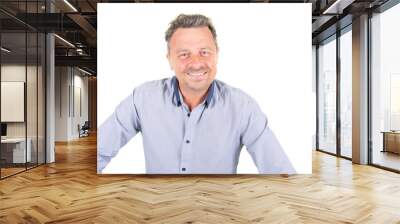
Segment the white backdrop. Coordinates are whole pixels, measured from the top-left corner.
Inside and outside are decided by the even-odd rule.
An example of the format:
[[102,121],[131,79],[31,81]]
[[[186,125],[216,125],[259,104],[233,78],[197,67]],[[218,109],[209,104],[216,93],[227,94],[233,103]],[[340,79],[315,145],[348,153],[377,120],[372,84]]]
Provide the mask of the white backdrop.
[[[211,18],[216,28],[218,43],[220,48],[217,78],[232,86],[242,89],[255,99],[269,119],[269,124],[298,172],[307,174],[311,173],[311,166],[312,137],[315,127],[313,106],[311,58],[311,4],[213,4],[162,4],[148,3],[142,4],[100,3],[98,7],[98,119],[99,125],[111,114],[120,101],[130,94],[135,87],[147,81],[173,76],[166,58],[167,49],[164,34],[170,21],[182,13],[190,14],[199,13]],[[145,173],[145,163],[141,135],[137,134],[118,154],[105,169],[103,173]],[[238,166],[238,173],[258,173],[248,152],[243,147]]]

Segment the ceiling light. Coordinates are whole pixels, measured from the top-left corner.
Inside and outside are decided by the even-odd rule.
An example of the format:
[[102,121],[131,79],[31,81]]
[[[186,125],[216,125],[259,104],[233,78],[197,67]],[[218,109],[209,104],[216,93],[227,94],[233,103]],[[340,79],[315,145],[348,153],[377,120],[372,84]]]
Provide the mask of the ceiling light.
[[67,1],[69,0],[64,0],[64,1],[73,11],[78,12],[78,10],[69,2]]
[[79,70],[84,73],[89,75],[92,76],[92,74],[87,71],[82,69],[78,67],[78,71]]
[[83,49],[79,48],[77,48],[76,51],[79,55],[83,55]]
[[1,47],[1,49],[0,47],[1,51],[3,51],[7,53],[10,53],[12,51],[4,47]]
[[356,0],[337,0],[325,10],[324,11],[322,14],[342,14],[344,9],[354,2]]
[[74,48],[75,48],[75,45],[74,45],[65,39],[60,36],[56,34],[53,35],[68,45]]

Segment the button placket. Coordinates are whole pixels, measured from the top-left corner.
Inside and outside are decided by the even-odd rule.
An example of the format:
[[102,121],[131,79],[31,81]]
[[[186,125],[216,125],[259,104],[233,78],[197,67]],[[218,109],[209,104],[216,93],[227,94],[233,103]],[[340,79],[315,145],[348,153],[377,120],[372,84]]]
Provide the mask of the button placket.
[[181,157],[181,163],[180,172],[183,173],[187,173],[188,170],[190,166],[190,162],[192,146],[191,141],[193,129],[192,120],[193,120],[191,116],[187,116],[188,114],[192,114],[190,112],[184,109],[183,114],[184,112],[185,118],[185,131],[183,140],[182,144]]
[[181,167],[180,172],[183,173],[187,173],[191,166],[191,159],[193,156],[193,141],[195,128],[199,118],[202,113],[204,109],[205,108],[201,106],[196,108],[190,112],[190,116],[187,116],[188,111],[186,111],[185,128],[184,139],[183,137],[181,156]]

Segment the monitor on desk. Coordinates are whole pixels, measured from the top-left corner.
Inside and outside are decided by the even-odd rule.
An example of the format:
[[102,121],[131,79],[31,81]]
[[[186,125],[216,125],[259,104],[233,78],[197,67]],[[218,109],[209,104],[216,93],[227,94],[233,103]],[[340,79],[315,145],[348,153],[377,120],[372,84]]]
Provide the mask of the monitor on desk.
[[7,124],[5,123],[1,123],[1,136],[2,138],[7,136]]

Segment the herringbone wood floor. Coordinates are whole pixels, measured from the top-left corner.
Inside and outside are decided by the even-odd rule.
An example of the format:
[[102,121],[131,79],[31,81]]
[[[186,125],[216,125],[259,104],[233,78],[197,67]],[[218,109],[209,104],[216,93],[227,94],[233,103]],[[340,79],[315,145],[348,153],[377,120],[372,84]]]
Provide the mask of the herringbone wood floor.
[[56,144],[56,163],[39,167],[21,174],[0,181],[0,223],[173,223],[374,223],[400,223],[400,175],[368,166],[353,165],[351,162],[318,152],[313,152],[313,175],[297,175],[288,177],[248,175],[228,176],[177,176],[116,175],[101,176],[96,174],[96,137],[91,137],[66,144]]

